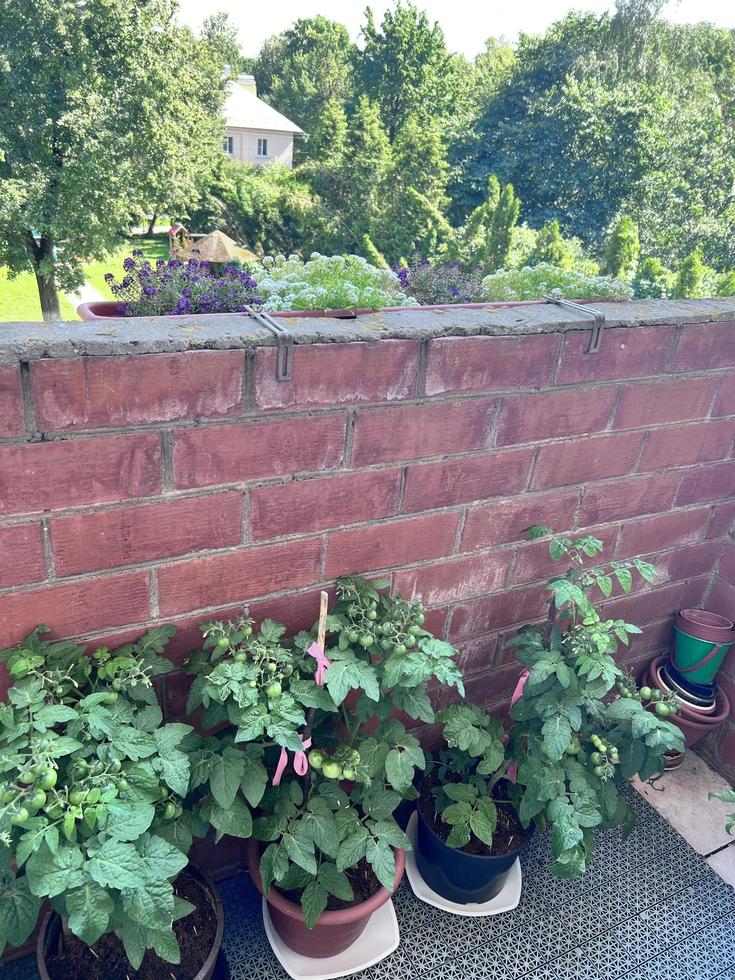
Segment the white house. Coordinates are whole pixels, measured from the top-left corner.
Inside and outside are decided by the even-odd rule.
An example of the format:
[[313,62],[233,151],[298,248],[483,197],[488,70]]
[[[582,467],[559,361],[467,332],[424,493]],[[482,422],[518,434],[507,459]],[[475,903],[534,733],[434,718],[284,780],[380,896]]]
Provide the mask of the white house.
[[226,125],[223,149],[233,159],[260,165],[275,162],[279,162],[291,167],[293,163],[293,149],[294,137],[304,133],[300,128],[258,97],[255,79],[250,75],[240,75],[230,83],[225,108]]

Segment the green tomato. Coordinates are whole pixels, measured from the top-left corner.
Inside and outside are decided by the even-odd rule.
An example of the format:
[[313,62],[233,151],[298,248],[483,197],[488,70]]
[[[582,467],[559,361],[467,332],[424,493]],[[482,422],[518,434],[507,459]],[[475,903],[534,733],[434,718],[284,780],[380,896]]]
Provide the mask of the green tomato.
[[324,762],[324,754],[318,749],[313,749],[308,756],[308,760],[313,769],[320,770]]
[[342,767],[336,762],[331,761],[329,762],[324,762],[322,769],[322,773],[326,778],[338,780],[342,778],[343,772]]
[[269,661],[266,665],[266,670],[270,673],[275,673],[277,669],[277,665],[275,662]]
[[604,765],[598,765],[594,767],[594,773],[599,777],[601,777],[607,773],[607,767]]
[[36,777],[33,771],[27,771],[22,773],[19,777],[19,781],[24,785],[29,785],[34,782]]
[[661,717],[667,717],[671,714],[670,710],[669,705],[661,702],[657,702],[655,706],[655,713]]
[[577,737],[573,737],[569,745],[566,750],[567,755],[574,755],[578,754],[581,750],[581,743]]
[[371,621],[375,621],[377,618],[377,611],[374,609],[370,609],[367,614],[367,618]]
[[125,792],[129,787],[128,781],[124,778],[120,778],[117,782],[117,788],[119,792]]
[[282,669],[282,673],[285,678],[290,678],[293,674],[293,668],[291,665],[287,665]]
[[348,754],[349,761],[353,766],[358,764],[361,760],[360,753],[356,749],[352,749]]
[[663,695],[660,690],[657,689],[652,691],[651,698],[653,702],[657,703],[662,701]]
[[405,641],[405,647],[410,649],[415,646],[417,641],[415,636],[409,633],[406,637]]
[[252,627],[248,625],[242,630],[243,633],[246,638],[251,636],[253,632],[253,631]]
[[12,817],[10,822],[14,826],[23,826],[29,819],[30,815],[28,810],[24,807],[20,807]]
[[407,648],[405,644],[401,643],[396,646],[395,651],[396,654],[401,655],[405,654],[407,652]]
[[86,791],[82,790],[73,790],[69,797],[71,805],[78,806],[85,800],[87,795]]
[[175,815],[176,811],[176,807],[174,803],[168,802],[165,806],[162,813],[163,819],[167,820],[171,820]]
[[342,769],[342,777],[347,780],[352,781],[356,778],[356,773],[354,768],[348,766]]
[[109,768],[112,773],[119,773],[122,768],[122,764],[120,760],[113,760],[110,764]]
[[246,658],[246,654],[241,651],[234,654],[233,659],[236,663],[241,663],[245,662]]
[[109,691],[111,692],[106,693],[103,699],[103,703],[107,705],[111,705],[116,703],[119,696],[118,692],[114,691]]
[[368,633],[360,635],[359,642],[362,647],[366,649],[373,645],[374,641],[373,635]]
[[257,681],[255,680],[251,680],[249,683],[249,687],[252,688],[256,688],[257,686]]
[[600,765],[603,761],[603,755],[599,752],[596,751],[591,753],[590,758],[593,765]]
[[56,785],[58,776],[56,770],[52,768],[48,768],[44,772],[41,777],[39,784],[41,789],[46,790],[52,789]]
[[416,622],[420,625],[418,626],[423,626],[425,622],[425,616],[422,612],[416,618]]
[[47,794],[39,788],[32,796],[28,802],[28,805],[34,810],[41,809],[45,804],[47,800]]
[[413,625],[409,627],[409,633],[415,637],[418,637],[421,633],[421,627],[417,625]]
[[225,649],[229,647],[229,639],[225,636],[220,636],[217,641],[217,646],[222,649]]
[[641,687],[639,692],[641,699],[647,701],[651,700],[652,694],[652,689],[648,686]]
[[386,637],[383,637],[380,641],[380,645],[382,649],[386,652],[390,651],[393,646],[393,642]]
[[353,628],[348,631],[348,639],[350,643],[354,644],[359,642],[360,636],[359,632]]
[[269,698],[275,699],[281,696],[282,688],[281,684],[277,682],[274,682],[266,688],[266,693]]
[[123,682],[119,678],[115,678],[112,682],[112,686],[114,691],[121,691],[123,687]]
[[19,790],[14,787],[7,787],[0,794],[0,803],[5,804],[11,803],[19,794]]

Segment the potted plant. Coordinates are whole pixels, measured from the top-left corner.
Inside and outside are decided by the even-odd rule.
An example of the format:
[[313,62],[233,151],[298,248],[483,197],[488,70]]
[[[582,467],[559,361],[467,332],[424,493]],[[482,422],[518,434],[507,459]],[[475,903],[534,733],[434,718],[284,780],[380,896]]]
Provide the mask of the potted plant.
[[421,877],[431,890],[449,902],[457,904],[486,904],[501,891],[515,862],[532,835],[534,828],[522,826],[508,791],[508,781],[512,762],[501,722],[477,706],[466,702],[452,704],[439,713],[438,718],[443,724],[443,736],[448,748],[440,752],[437,763],[431,768],[419,787],[420,797],[417,805],[416,864]]
[[285,627],[267,620],[255,634],[249,620],[205,625],[205,651],[193,658],[189,668],[199,675],[194,683],[189,708],[203,707],[205,724],[230,723],[251,778],[258,780],[252,800],[259,807],[247,851],[252,880],[267,898],[271,923],[287,946],[307,956],[329,957],[343,951],[359,937],[374,911],[387,901],[402,877],[407,839],[393,816],[403,799],[415,798],[413,775],[424,768],[425,756],[419,743],[395,714],[431,723],[435,716],[425,687],[431,678],[463,690],[452,647],[427,632],[422,604],[384,594],[387,583],[370,583],[359,577],[337,581],[338,600],[332,615],[326,616],[326,592],[323,596],[322,629],[284,640]]
[[549,536],[551,558],[569,562],[565,571],[549,580],[549,612],[544,625],[524,627],[511,641],[524,668],[511,710],[507,746],[500,723],[469,703],[448,706],[440,715],[448,751],[442,753],[420,788],[416,864],[429,887],[449,901],[462,904],[486,902],[499,891],[533,824],[552,827],[553,875],[568,879],[583,874],[594,851],[594,829],[633,823],[634,813],[618,790],[618,784],[636,774],[645,779],[664,769],[664,752],[684,747],[681,732],[666,719],[675,708],[673,698],[656,702],[615,663],[614,653],[640,629],[619,619],[604,619],[590,597],[595,588],[605,599],[612,594],[615,579],[625,593],[631,591],[633,570],[650,582],[655,570],[640,559],[587,568],[585,562],[602,551],[602,541],[587,534],[574,540],[536,525],[528,530],[531,539]]
[[183,804],[189,785],[189,758],[183,747],[191,727],[181,724],[163,724],[152,680],[173,666],[160,655],[174,630],[170,627],[153,628],[136,642],[111,651],[103,646],[87,657],[83,647],[67,641],[52,642],[43,639],[47,627],[38,627],[20,646],[0,653],[14,683],[0,712],[0,953],[7,943],[18,946],[28,938],[47,902],[37,942],[38,969],[43,979],[76,976],[94,979],[125,972],[129,977],[168,977],[176,963],[176,978],[204,980],[212,975],[222,936],[222,910],[210,883],[201,873],[187,867],[190,836]]

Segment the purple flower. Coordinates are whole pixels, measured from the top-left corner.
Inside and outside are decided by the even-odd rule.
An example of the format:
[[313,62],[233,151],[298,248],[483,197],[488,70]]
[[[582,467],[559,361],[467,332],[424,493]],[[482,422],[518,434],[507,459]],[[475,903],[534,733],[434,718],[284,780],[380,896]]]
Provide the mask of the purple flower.
[[128,272],[134,270],[136,266],[135,260],[131,257],[127,257],[123,263],[123,269]]
[[150,297],[157,294],[157,289],[152,286],[148,285],[143,288],[143,294]]

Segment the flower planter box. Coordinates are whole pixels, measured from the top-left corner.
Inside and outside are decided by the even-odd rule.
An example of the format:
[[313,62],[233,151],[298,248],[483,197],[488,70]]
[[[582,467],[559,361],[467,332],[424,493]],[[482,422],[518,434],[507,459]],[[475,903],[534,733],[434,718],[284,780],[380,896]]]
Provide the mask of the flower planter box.
[[[82,303],[77,306],[77,313],[83,321],[90,321],[117,318],[134,319],[134,317],[124,317],[119,311],[119,304],[116,300]],[[299,310],[268,312],[270,316],[281,318],[313,318],[328,317],[340,319],[353,319],[360,315],[377,312],[375,309],[358,309],[330,310],[311,310],[305,311]],[[209,313],[205,314],[186,314],[167,317],[172,320],[188,320],[193,316],[201,316],[220,317],[238,315],[234,313]]]

